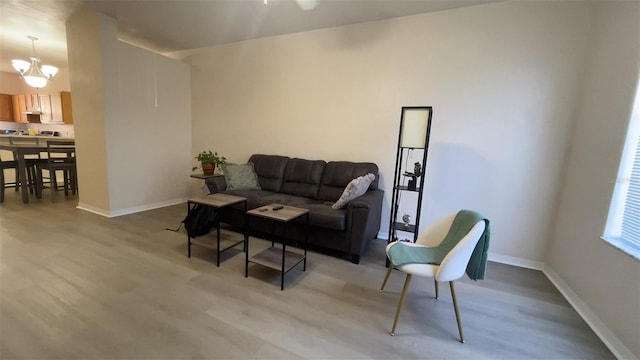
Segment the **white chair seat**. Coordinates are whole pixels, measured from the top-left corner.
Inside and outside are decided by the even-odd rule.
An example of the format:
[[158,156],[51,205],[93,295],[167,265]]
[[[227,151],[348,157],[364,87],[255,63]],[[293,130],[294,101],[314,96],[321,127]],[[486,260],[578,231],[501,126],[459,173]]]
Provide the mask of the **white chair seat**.
[[[435,277],[440,266],[432,264],[408,264],[395,267],[399,270],[405,273],[419,276],[424,277]],[[407,246],[428,248],[428,246],[412,243],[403,243]],[[389,249],[397,243],[391,243],[386,246],[386,252],[388,258],[389,256]]]

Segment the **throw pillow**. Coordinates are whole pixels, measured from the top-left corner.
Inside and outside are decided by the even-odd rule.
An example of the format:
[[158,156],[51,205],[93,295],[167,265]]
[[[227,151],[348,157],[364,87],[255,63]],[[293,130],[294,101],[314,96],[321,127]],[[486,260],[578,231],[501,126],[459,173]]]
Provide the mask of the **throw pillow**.
[[369,173],[367,175],[361,176],[357,178],[352,180],[346,187],[341,196],[332,206],[333,209],[339,209],[344,207],[347,203],[356,198],[364,194],[367,190],[369,186],[375,178],[375,174]]
[[260,190],[261,188],[258,181],[258,177],[255,171],[253,163],[241,164],[226,163],[221,166],[224,175],[228,190]]

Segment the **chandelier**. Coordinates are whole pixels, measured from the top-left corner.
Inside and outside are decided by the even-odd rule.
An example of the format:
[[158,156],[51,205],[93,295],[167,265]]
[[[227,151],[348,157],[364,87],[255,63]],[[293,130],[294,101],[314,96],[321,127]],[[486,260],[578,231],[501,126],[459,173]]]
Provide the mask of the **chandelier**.
[[47,84],[55,75],[58,71],[58,68],[50,65],[40,65],[40,58],[37,56],[35,48],[35,42],[38,38],[31,36],[27,36],[32,42],[32,49],[33,53],[30,58],[31,62],[18,59],[12,59],[12,65],[15,70],[19,72],[21,76],[29,86],[36,88],[41,88],[47,85]]

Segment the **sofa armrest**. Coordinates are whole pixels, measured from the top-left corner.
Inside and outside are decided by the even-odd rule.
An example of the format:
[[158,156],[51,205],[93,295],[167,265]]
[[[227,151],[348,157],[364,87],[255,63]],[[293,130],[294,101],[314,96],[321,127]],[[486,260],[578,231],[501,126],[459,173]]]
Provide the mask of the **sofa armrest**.
[[205,183],[208,187],[211,194],[218,193],[223,191],[226,190],[227,186],[224,176],[215,176],[213,177],[207,178]]
[[350,235],[350,249],[352,256],[358,256],[362,254],[370,240],[376,238],[381,224],[381,216],[384,191],[377,189],[367,191],[367,192],[361,196],[351,201],[347,206]]

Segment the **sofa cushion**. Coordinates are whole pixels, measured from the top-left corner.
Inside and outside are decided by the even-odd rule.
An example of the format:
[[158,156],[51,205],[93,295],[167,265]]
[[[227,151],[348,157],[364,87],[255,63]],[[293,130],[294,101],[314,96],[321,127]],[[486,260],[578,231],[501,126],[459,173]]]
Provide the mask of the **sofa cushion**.
[[288,160],[284,176],[284,180],[280,192],[287,194],[301,196],[315,199],[317,197],[320,184],[325,168],[326,162],[322,160],[309,160],[293,158]]
[[367,190],[372,181],[376,178],[374,174],[370,173],[352,180],[346,187],[341,196],[332,206],[333,209],[340,209],[344,207],[352,200],[364,194]]
[[258,182],[258,178],[252,163],[242,164],[225,163],[221,167],[223,171],[228,190],[260,190],[261,188]]
[[331,209],[332,202],[316,200],[305,197],[298,196],[281,193],[273,193],[260,199],[261,206],[276,203],[308,209],[309,209],[309,224],[312,226],[344,231],[347,227],[347,211],[342,209]]
[[309,222],[311,226],[315,226],[330,229],[343,231],[347,229],[347,211],[341,209],[337,210],[331,208],[331,203],[317,200],[314,202],[309,202],[305,204],[297,204],[298,207],[306,208],[310,210],[310,215]]
[[250,157],[249,162],[253,163],[261,188],[265,190],[279,192],[282,185],[285,171],[289,158],[285,156],[273,155],[255,154]]
[[340,198],[345,188],[352,180],[365,175],[371,172],[375,177],[374,181],[369,185],[369,189],[377,189],[378,185],[378,168],[376,164],[372,163],[358,163],[342,161],[327,162],[318,195],[318,199],[335,202]]
[[256,208],[270,203],[265,201],[264,199],[271,195],[278,194],[274,192],[265,190],[227,190],[223,192],[226,194],[247,198],[247,208],[250,209]]

